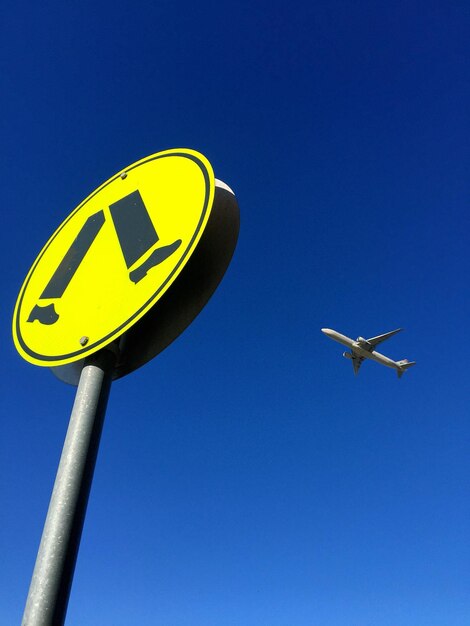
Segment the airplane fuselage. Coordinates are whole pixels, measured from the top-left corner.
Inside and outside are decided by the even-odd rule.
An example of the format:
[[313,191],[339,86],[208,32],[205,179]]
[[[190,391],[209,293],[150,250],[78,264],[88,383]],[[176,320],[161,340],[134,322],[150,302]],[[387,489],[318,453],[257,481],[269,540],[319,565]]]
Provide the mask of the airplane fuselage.
[[354,340],[332,329],[325,328],[321,331],[332,339],[350,348],[353,353],[359,357],[373,360],[381,364],[396,370],[401,370],[400,365],[396,362],[382,354],[372,349],[367,350],[367,340],[362,341]]

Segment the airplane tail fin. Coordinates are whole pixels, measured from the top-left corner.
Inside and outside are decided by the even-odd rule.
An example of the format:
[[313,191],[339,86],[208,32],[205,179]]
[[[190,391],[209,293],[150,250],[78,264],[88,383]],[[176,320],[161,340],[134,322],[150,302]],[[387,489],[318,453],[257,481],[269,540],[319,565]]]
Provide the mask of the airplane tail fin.
[[406,359],[403,360],[399,361],[398,360],[397,364],[399,367],[399,369],[397,369],[398,378],[401,378],[405,371],[416,364],[416,362],[411,362]]

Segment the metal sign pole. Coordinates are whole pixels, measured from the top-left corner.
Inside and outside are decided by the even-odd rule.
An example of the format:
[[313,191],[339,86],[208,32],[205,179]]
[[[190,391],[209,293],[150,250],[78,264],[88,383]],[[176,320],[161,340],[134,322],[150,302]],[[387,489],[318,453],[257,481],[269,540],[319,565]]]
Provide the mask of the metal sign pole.
[[62,626],[65,618],[69,596],[87,505],[116,357],[111,348],[102,350],[86,359],[81,375],[45,523],[23,617],[22,626]]

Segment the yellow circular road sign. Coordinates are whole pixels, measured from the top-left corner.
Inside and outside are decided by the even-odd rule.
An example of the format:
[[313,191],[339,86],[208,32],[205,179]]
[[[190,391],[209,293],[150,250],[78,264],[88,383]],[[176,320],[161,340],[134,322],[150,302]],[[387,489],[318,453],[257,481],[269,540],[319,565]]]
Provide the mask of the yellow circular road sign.
[[207,225],[214,197],[214,175],[210,164],[203,155],[188,149],[175,149],[154,154],[131,165],[108,180],[83,201],[60,226],[43,248],[28,274],[18,296],[13,319],[13,338],[18,351],[29,362],[43,366],[60,366],[80,360],[112,342],[137,322],[153,306],[175,281],[194,251]]

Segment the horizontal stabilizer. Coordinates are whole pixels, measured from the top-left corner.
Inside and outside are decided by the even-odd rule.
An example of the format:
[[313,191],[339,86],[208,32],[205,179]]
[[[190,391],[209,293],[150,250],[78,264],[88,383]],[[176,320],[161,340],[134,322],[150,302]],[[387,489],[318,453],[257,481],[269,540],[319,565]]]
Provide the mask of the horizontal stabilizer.
[[405,371],[416,364],[416,362],[411,362],[406,359],[400,361],[398,361],[397,364],[399,368],[397,371],[398,377],[398,378],[402,378],[401,377]]

